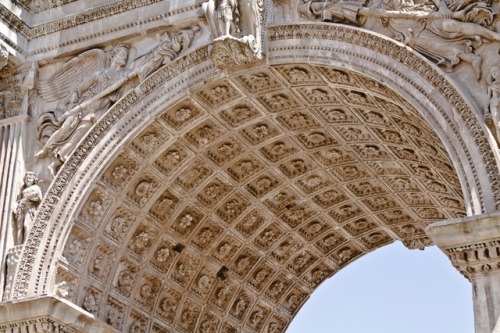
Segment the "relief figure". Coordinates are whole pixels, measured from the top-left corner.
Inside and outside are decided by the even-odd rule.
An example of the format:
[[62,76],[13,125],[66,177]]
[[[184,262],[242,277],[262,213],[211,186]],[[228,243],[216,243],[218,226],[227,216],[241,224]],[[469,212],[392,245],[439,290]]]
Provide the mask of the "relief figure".
[[500,62],[498,62],[491,67],[490,73],[486,80],[488,84],[488,97],[489,101],[488,112],[486,116],[486,122],[496,141],[499,148],[500,148]]
[[[78,143],[85,135],[93,125],[111,106],[131,89],[138,85],[162,66],[174,60],[181,52],[189,47],[194,39],[199,35],[200,29],[197,25],[190,29],[180,31],[172,37],[166,36],[159,44],[142,56],[132,59],[132,52],[127,45],[117,45],[107,54],[104,50],[98,49],[89,50],[67,62],[61,69],[48,79],[39,83],[38,90],[40,95],[47,101],[53,101],[60,100],[55,110],[47,112],[41,116],[38,128],[38,134],[39,140],[46,140],[42,149],[35,154],[35,159],[47,158],[50,154],[57,160],[49,167],[54,176],[58,169],[67,159]],[[83,79],[87,72],[94,73],[89,78]]]
[[27,238],[32,228],[36,211],[42,199],[42,192],[40,187],[37,173],[31,172],[26,172],[24,179],[24,184],[21,190],[17,204],[13,211],[15,224],[14,239],[14,244],[17,245],[23,244]]
[[210,0],[205,5],[205,10],[207,19],[215,36],[214,38],[225,36],[239,37],[240,32],[240,12],[239,12],[237,0]]
[[299,5],[299,12],[303,17],[338,23],[345,23],[360,26],[364,25],[368,17],[376,17],[381,19],[383,25],[389,27],[393,34],[393,38],[411,47],[418,52],[426,56],[445,68],[445,70],[450,70],[462,60],[471,64],[479,81],[481,75],[482,58],[474,53],[483,41],[500,41],[500,33],[496,32],[489,28],[493,21],[494,12],[482,0],[451,0],[447,2],[443,0],[434,0],[424,3],[417,0],[383,0],[379,6],[369,6],[366,0],[356,1],[338,0],[334,1],[326,0],[305,0],[305,3]]
[[144,55],[139,57],[132,62],[129,77],[137,76],[141,82],[151,74],[164,65],[176,59],[180,53],[190,47],[195,38],[201,34],[201,28],[197,25],[195,25],[189,29],[182,30],[171,37],[167,35],[163,38],[161,42],[149,52]]
[[263,8],[263,0],[209,0],[203,4],[203,8],[207,22],[212,34],[213,40],[211,51],[211,58],[218,67],[224,67],[233,66],[251,63],[261,59],[261,28]]
[[[59,166],[65,162],[76,145],[88,131],[99,117],[115,102],[123,95],[122,83],[118,86],[117,82],[123,82],[127,75],[126,67],[129,53],[129,48],[123,44],[114,47],[110,53],[110,64],[104,67],[107,56],[104,51],[96,49],[88,51],[80,56],[69,61],[69,66],[64,66],[61,73],[57,73],[47,82],[42,82],[39,86],[39,90],[42,95],[50,95],[53,86],[57,87],[73,77],[83,77],[83,73],[78,73],[79,69],[74,67],[93,67],[103,66],[103,68],[95,70],[93,75],[82,81],[72,89],[66,88],[67,94],[58,105],[55,112],[50,112],[42,115],[40,124],[38,128],[39,139],[48,137],[42,149],[34,155],[36,159],[44,158],[50,153],[56,158],[56,162],[51,165],[51,170],[54,175]],[[57,117],[58,113],[62,113],[61,117]],[[58,91],[52,93],[59,95]],[[93,54],[91,59],[89,52]],[[93,65],[92,62],[99,62]],[[82,64],[79,62],[88,62]]]

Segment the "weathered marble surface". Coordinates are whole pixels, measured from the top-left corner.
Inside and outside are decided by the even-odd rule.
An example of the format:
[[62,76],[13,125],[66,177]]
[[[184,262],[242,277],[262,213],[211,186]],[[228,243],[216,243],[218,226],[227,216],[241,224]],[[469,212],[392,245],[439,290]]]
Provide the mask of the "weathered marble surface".
[[[500,200],[498,138],[498,16],[499,3],[436,1],[424,6],[413,2],[317,1],[255,1],[251,0],[169,1],[52,1],[2,3],[0,75],[0,146],[2,215],[0,236],[2,271],[0,316],[10,314],[9,323],[30,318],[31,308],[40,301],[43,320],[32,323],[50,331],[71,324],[63,330],[142,332],[282,332],[316,285],[362,255],[394,241],[401,241],[410,249],[423,249],[435,241],[477,288],[475,301],[478,332],[490,332],[499,313],[487,308],[492,294],[483,293],[488,283],[497,290],[496,259],[485,254],[475,263],[459,257],[486,235],[487,250],[496,246]],[[13,213],[29,195],[23,192],[23,175],[28,169],[38,173],[42,202],[38,190],[29,210]],[[433,222],[465,217],[472,220],[469,234],[460,235],[458,225],[426,228]],[[35,217],[28,237],[19,237],[14,222]],[[66,317],[44,311],[48,307],[71,307]],[[67,300],[40,297],[47,293]],[[89,325],[75,328],[79,319]]]

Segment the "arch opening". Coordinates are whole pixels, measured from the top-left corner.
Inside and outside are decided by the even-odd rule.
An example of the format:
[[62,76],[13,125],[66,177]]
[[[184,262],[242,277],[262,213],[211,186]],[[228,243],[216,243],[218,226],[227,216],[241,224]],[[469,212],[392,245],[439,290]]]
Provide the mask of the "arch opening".
[[[393,79],[400,74],[387,69],[395,60],[385,53],[363,61],[357,46],[345,41],[330,42],[331,48],[321,46],[321,39],[308,43],[280,34],[279,28],[272,28],[268,64],[238,72],[219,72],[209,61],[206,46],[164,67],[112,107],[88,135],[61,170],[41,208],[33,233],[22,253],[13,295],[48,293],[64,287],[70,299],[102,321],[120,330],[253,332],[283,331],[306,298],[319,283],[362,255],[399,239],[409,248],[420,248],[431,244],[423,229],[433,221],[459,217],[493,207],[496,196],[484,197],[479,189],[492,187],[490,173],[478,175],[475,171],[485,167],[481,158],[471,162],[472,141],[473,133],[445,132],[447,110],[437,108],[450,105],[441,91],[422,78],[434,68],[424,61],[411,84]],[[319,34],[339,28],[310,24],[302,31],[313,30]],[[353,28],[343,28],[345,33],[377,39],[371,35]],[[27,262],[43,262],[32,275]],[[394,70],[404,71],[405,64],[397,63]],[[429,93],[436,93],[433,100],[426,99]],[[474,124],[474,115],[466,119]]]
[[285,333],[297,333],[308,331],[319,333],[340,332],[350,332],[354,333],[370,331],[377,333],[405,332],[410,333],[426,332],[430,333],[447,332],[465,333],[474,331],[474,327],[471,284],[449,263],[448,258],[435,246],[428,247],[423,251],[408,251],[399,241],[367,254],[320,285],[313,293],[296,315]]
[[255,331],[283,330],[308,296],[322,281],[362,255],[399,239],[409,248],[422,248],[431,244],[424,230],[431,221],[456,218],[466,213],[459,182],[445,148],[431,128],[414,107],[387,87],[359,73],[324,65],[287,63],[260,68],[211,81],[161,112],[144,128],[137,130],[98,176],[88,194],[82,199],[57,268],[55,285],[63,281],[75,286],[73,292],[74,302],[120,331],[137,327],[152,329]]

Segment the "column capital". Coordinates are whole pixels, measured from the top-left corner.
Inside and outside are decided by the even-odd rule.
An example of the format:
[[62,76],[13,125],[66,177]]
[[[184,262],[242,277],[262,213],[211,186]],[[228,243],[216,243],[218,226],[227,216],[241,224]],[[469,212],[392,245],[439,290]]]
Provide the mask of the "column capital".
[[44,296],[34,298],[18,300],[0,303],[0,332],[68,332],[117,333],[114,329],[96,320],[93,315],[83,310],[69,301],[53,296]]
[[434,223],[427,228],[427,232],[433,240],[436,245],[447,254],[454,266],[468,279],[472,281],[475,275],[495,274],[500,272],[500,212],[494,212],[494,213],[472,216],[464,218]]

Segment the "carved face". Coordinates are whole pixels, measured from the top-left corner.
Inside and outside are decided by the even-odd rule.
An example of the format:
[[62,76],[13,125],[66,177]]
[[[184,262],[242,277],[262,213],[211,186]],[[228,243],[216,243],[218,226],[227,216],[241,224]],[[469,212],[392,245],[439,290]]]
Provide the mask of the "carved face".
[[124,67],[127,63],[128,53],[128,49],[123,46],[119,46],[113,49],[113,51],[112,62],[121,67]]
[[31,186],[36,183],[37,179],[36,175],[32,173],[27,173],[25,176],[24,183],[25,181],[26,186]]

